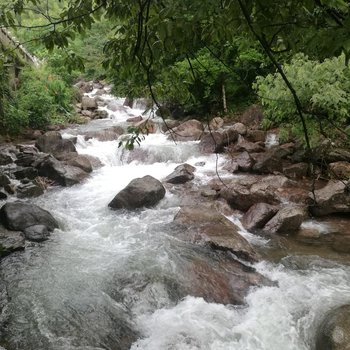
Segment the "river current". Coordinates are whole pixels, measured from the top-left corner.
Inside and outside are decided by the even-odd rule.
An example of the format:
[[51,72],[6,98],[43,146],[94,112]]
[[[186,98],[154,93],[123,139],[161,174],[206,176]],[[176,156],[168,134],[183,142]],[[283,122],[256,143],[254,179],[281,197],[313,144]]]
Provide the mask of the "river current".
[[[237,350],[312,350],[314,346],[315,332],[325,313],[336,306],[350,302],[350,269],[346,266],[313,256],[302,266],[293,263],[293,256],[278,262],[261,261],[254,266],[259,272],[279,284],[273,286],[254,288],[249,291],[244,307],[209,303],[203,299],[184,294],[182,290],[181,265],[184,255],[199,254],[192,246],[177,241],[171,233],[171,223],[179,208],[181,198],[168,192],[165,197],[156,207],[135,212],[111,211],[107,206],[111,199],[134,178],[149,175],[161,180],[180,164],[186,162],[192,165],[205,161],[205,166],[197,166],[195,181],[199,186],[215,177],[216,161],[220,165],[225,159],[200,155],[196,142],[180,142],[176,144],[160,133],[147,136],[140,146],[147,153],[142,161],[128,161],[128,152],[118,147],[118,141],[100,142],[95,139],[87,141],[78,134],[87,128],[94,129],[112,125],[124,124],[130,114],[138,115],[141,111],[128,109],[127,113],[121,109],[117,112],[108,111],[110,118],[93,122],[87,126],[64,131],[64,136],[78,135],[77,149],[79,153],[97,156],[104,165],[81,184],[68,188],[53,188],[32,202],[50,211],[59,221],[61,228],[53,233],[49,240],[41,244],[29,244],[24,252],[13,254],[2,262],[1,275],[8,287],[10,300],[8,308],[9,320],[2,331],[2,339],[7,350]],[[242,233],[253,245],[268,245],[268,240],[258,238],[242,229]],[[222,171],[222,178],[234,176]],[[238,217],[229,218],[238,222]],[[106,94],[105,99],[114,98]]]

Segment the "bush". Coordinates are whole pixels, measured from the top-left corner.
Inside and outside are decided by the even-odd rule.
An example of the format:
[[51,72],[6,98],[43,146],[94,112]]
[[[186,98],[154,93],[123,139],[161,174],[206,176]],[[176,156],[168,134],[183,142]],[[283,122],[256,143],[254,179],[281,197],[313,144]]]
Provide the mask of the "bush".
[[[311,60],[303,54],[299,54],[292,59],[290,63],[283,66],[285,73],[295,90],[301,102],[302,108],[313,144],[317,143],[321,135],[327,137],[331,137],[334,133],[337,127],[342,127],[347,121],[350,111],[350,71],[344,55],[325,60],[322,62]],[[279,73],[270,74],[265,77],[258,77],[254,87],[261,99],[262,104],[264,107],[265,116],[264,123],[266,127],[275,126],[281,126],[287,128],[295,136],[302,139],[303,132],[300,120],[298,116],[294,99]]]
[[33,128],[42,128],[51,123],[60,115],[68,116],[70,114],[72,98],[73,98],[73,90],[67,86],[65,82],[55,75],[50,73],[45,67],[40,69],[28,69],[23,72],[21,78],[21,84],[16,97],[17,101],[17,109],[26,115],[28,120],[28,125]]

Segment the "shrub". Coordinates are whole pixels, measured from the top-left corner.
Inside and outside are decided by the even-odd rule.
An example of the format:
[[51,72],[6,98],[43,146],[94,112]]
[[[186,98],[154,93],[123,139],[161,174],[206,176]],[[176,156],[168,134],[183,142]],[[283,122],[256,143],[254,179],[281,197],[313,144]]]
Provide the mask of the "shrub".
[[[350,71],[344,55],[325,60],[322,62],[311,60],[303,54],[299,54],[292,59],[290,63],[283,66],[285,73],[295,90],[301,102],[303,112],[305,116],[306,122],[313,144],[317,143],[320,136],[331,137],[337,128],[342,126],[346,122],[350,112]],[[301,139],[303,134],[301,123],[298,116],[294,99],[290,91],[287,87],[282,78],[278,73],[270,74],[265,77],[258,77],[254,87],[261,99],[265,116],[264,123],[266,127],[272,126],[281,126],[286,128],[291,131],[293,135]]]

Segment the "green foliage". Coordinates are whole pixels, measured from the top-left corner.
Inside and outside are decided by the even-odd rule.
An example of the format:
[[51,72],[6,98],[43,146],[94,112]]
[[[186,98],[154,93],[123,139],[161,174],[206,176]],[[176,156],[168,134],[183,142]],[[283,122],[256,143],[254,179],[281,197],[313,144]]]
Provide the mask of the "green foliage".
[[21,78],[21,84],[16,97],[18,110],[24,112],[28,119],[28,126],[35,128],[40,128],[44,127],[50,123],[59,115],[68,115],[70,114],[73,92],[71,88],[67,87],[66,83],[57,76],[53,74],[44,67],[40,69],[28,69],[23,72]]
[[[322,62],[311,60],[303,54],[299,54],[294,57],[289,64],[283,66],[285,73],[299,97],[306,120],[308,129],[313,135],[312,139],[316,142],[319,135],[331,136],[330,131],[335,125],[342,126],[346,121],[350,114],[350,71],[344,55],[330,59],[326,59]],[[279,74],[270,74],[265,77],[258,77],[254,86],[261,99],[265,112],[265,126],[278,125],[283,125],[292,131],[294,135],[300,136],[302,133],[301,125],[297,116],[297,112],[294,99],[290,91],[286,86]]]

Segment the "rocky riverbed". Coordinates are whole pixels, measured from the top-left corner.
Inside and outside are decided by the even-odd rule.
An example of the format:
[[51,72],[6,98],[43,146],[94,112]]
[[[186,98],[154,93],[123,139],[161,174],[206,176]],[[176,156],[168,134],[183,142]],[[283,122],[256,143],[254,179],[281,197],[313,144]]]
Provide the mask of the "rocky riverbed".
[[[323,349],[340,349],[346,341],[347,327],[340,341],[332,337],[338,317],[344,327],[350,322],[348,307],[338,308],[350,302],[350,274],[348,270],[350,247],[350,197],[349,193],[350,154],[348,150],[327,145],[318,151],[320,161],[315,163],[318,180],[313,184],[307,153],[296,143],[277,144],[274,132],[265,132],[259,128],[261,115],[254,106],[235,122],[216,117],[208,124],[192,119],[183,122],[150,118],[141,108],[130,108],[130,102],[114,98],[103,85],[79,84],[83,97],[76,110],[91,121],[87,124],[59,131],[35,132],[35,140],[17,144],[2,144],[0,151],[0,244],[1,264],[0,305],[2,311],[0,343],[7,349],[216,349]],[[140,128],[149,136],[133,152],[118,147],[119,142],[125,140],[128,126]]]

